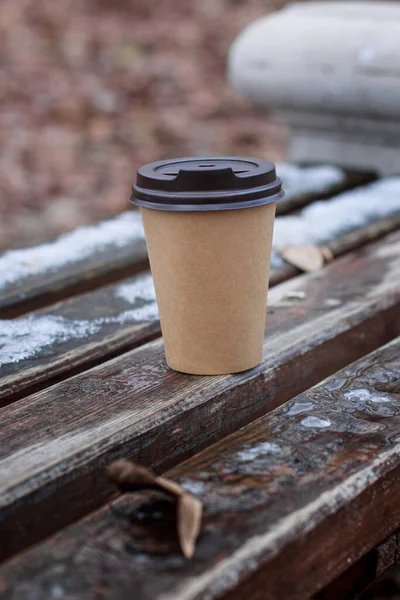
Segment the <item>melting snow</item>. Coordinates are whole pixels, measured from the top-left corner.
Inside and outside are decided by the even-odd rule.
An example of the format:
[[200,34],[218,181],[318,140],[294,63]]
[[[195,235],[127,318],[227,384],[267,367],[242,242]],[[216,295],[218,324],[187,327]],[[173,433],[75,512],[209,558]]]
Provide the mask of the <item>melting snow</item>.
[[364,226],[376,219],[386,217],[400,210],[400,177],[393,177],[380,180],[371,184],[339,194],[330,200],[326,200],[315,202],[302,209],[298,215],[277,217],[275,224],[273,246],[278,249],[291,245],[312,245],[325,243],[348,231]]
[[94,334],[99,331],[100,327],[96,322],[70,320],[60,316],[47,315],[49,316],[31,316],[14,320],[0,320],[0,365],[10,363],[15,363],[32,356],[39,350],[54,343],[65,342],[72,338],[81,338]]
[[384,403],[391,402],[392,398],[390,394],[380,393],[371,391],[365,388],[360,388],[349,391],[344,394],[345,398],[349,400],[361,402],[365,402],[367,401],[375,403]]
[[153,303],[145,305],[141,307],[123,312],[114,317],[105,318],[98,320],[105,324],[108,323],[116,323],[123,324],[130,321],[139,322],[150,322],[159,319],[159,315],[157,303],[153,301]]
[[116,291],[116,297],[122,298],[127,302],[131,304],[137,304],[139,300],[146,303],[143,305],[126,311],[115,317],[111,317],[111,322],[118,323],[124,323],[131,320],[139,322],[158,320],[159,315],[153,279],[150,274],[146,274],[137,278],[134,282],[121,284]]
[[[273,249],[278,251],[288,246],[306,246],[324,244],[348,232],[366,225],[376,220],[388,217],[400,210],[400,177],[391,177],[345,192],[334,197],[330,200],[317,201],[303,208],[297,215],[277,217],[275,223],[273,241]],[[271,263],[273,267],[277,268],[283,263],[283,259],[274,252]]]
[[131,304],[135,304],[137,300],[151,301],[155,301],[156,298],[154,285],[152,276],[150,274],[146,274],[137,278],[136,280],[130,283],[126,283],[119,285],[116,292],[116,296],[123,299]]
[[314,406],[315,405],[311,402],[294,402],[287,411],[287,413],[286,414],[291,416],[303,413],[304,412],[311,410]]
[[188,480],[184,480],[186,481],[180,482],[180,486],[186,491],[194,495],[200,495],[204,493],[206,487],[204,483],[200,481]]
[[278,444],[271,442],[264,442],[247,448],[236,454],[236,459],[241,462],[249,462],[254,460],[261,456],[268,454],[275,454],[280,452],[280,448]]
[[330,426],[331,425],[331,421],[329,419],[325,419],[314,416],[308,416],[301,421],[301,425],[305,427],[312,428],[325,428]]
[[53,271],[68,263],[80,261],[110,245],[122,247],[135,240],[145,238],[140,213],[132,211],[128,211],[115,218],[92,226],[82,227],[61,236],[55,241],[37,246],[8,252],[0,257],[0,287],[39,272]]
[[301,167],[288,163],[277,163],[276,168],[278,176],[282,179],[283,186],[285,190],[285,196],[282,202],[294,198],[292,197],[313,193],[324,193],[345,182],[345,175],[343,170],[333,165],[322,165],[306,167]]
[[61,316],[54,315],[32,316],[11,320],[0,320],[0,365],[5,364],[15,363],[33,356],[47,346],[57,343],[63,343],[72,339],[84,338],[99,332],[104,325],[111,324],[123,324],[127,322],[140,322],[153,321],[159,318],[153,282],[151,275],[147,274],[139,277],[131,283],[125,283],[118,286],[115,295],[134,305],[141,304],[114,316],[102,317],[91,320],[71,320]]

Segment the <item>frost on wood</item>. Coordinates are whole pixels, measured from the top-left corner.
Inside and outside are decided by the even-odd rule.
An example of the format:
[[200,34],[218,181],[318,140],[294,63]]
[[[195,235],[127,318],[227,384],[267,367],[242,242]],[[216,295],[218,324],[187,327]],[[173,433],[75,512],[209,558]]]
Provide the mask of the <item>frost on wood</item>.
[[266,455],[279,453],[281,449],[280,449],[279,445],[273,442],[262,442],[255,445],[246,445],[243,450],[237,453],[235,457],[239,462],[250,462]]
[[130,304],[134,304],[139,300],[154,302],[156,297],[154,285],[152,277],[150,274],[146,274],[135,279],[135,281],[119,285],[116,291],[116,296],[123,299]]
[[116,291],[116,297],[124,299],[127,302],[135,306],[135,308],[125,311],[119,315],[111,318],[113,323],[123,323],[127,321],[131,321],[142,322],[155,320],[159,318],[158,308],[156,300],[153,278],[150,274],[146,274],[137,278],[134,282],[121,284]]
[[337,186],[344,183],[345,179],[344,171],[338,167],[333,165],[322,165],[306,167],[301,167],[288,163],[277,163],[276,166],[277,175],[281,178],[285,192],[285,196],[281,203],[290,200],[294,197],[312,194],[326,193],[333,189]]
[[[344,234],[367,225],[376,220],[388,217],[400,210],[400,177],[390,177],[340,194],[329,200],[317,201],[303,208],[297,215],[277,217],[275,223],[273,241],[273,250],[278,251],[290,246],[309,246],[325,244]],[[282,259],[275,252],[272,257],[272,267],[279,267],[282,263]]]
[[74,339],[84,338],[96,334],[105,326],[111,324],[123,324],[129,322],[139,323],[153,321],[159,318],[153,282],[151,275],[147,274],[138,277],[132,282],[125,283],[116,287],[115,296],[124,300],[133,307],[112,316],[102,317],[91,320],[73,320],[57,315],[33,315],[12,320],[0,320],[0,365],[15,363],[38,354],[44,349],[54,344],[64,343]]
[[0,320],[0,365],[18,362],[32,356],[42,349],[55,343],[65,342],[72,338],[83,338],[87,336],[92,335],[100,329],[99,325],[93,322],[86,321],[70,320],[60,316],[46,315],[48,316],[35,316],[31,316],[14,320]]
[[330,419],[322,418],[320,418],[316,416],[310,416],[305,418],[301,421],[301,425],[305,427],[312,428],[323,428],[330,427],[331,423]]
[[61,236],[55,241],[33,247],[8,252],[0,257],[0,287],[15,282],[22,278],[46,271],[54,271],[69,263],[76,263],[102,250],[108,246],[123,247],[133,241],[143,239],[144,235],[142,222],[139,212],[128,211],[113,219],[102,222],[94,226],[82,227]]

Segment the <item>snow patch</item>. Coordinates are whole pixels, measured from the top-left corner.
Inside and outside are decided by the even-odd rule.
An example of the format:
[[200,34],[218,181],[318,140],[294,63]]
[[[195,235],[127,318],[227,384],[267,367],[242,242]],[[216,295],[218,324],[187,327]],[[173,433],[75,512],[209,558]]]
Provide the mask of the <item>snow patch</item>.
[[314,403],[310,402],[294,402],[287,411],[286,414],[290,416],[292,416],[306,412],[310,410],[314,407]]
[[271,442],[263,442],[261,443],[244,449],[236,454],[236,459],[241,462],[250,462],[258,458],[267,454],[278,454],[281,450],[278,444]]
[[325,193],[339,185],[344,183],[345,179],[345,174],[343,170],[336,166],[332,165],[321,165],[306,167],[300,167],[296,165],[288,163],[277,163],[276,166],[277,175],[281,178],[285,192],[285,196],[282,203],[295,197],[313,193],[314,194]]
[[107,246],[123,247],[136,240],[144,239],[144,233],[140,213],[132,211],[128,211],[115,218],[92,226],[82,227],[61,236],[55,241],[33,247],[7,252],[0,258],[0,287],[31,275],[49,271],[54,271],[67,264],[80,262],[89,256],[103,250]]
[[83,338],[96,333],[100,330],[99,324],[95,322],[70,320],[60,316],[47,315],[45,316],[31,316],[14,320],[0,320],[0,366],[4,364],[15,363],[31,357],[44,348],[53,344],[65,342],[71,339]]
[[204,493],[206,488],[205,483],[204,483],[200,481],[186,480],[178,484],[187,492],[194,495],[200,495]]
[[400,177],[393,177],[380,180],[371,184],[339,194],[330,200],[318,201],[311,204],[302,209],[298,215],[277,217],[275,224],[273,244],[275,248],[283,248],[290,245],[312,245],[325,243],[349,231],[366,225],[376,219],[386,217],[400,210]]
[[139,302],[145,302],[145,304],[130,310],[125,311],[116,317],[109,318],[107,322],[120,323],[124,323],[131,320],[139,322],[158,320],[159,315],[153,279],[151,274],[146,274],[137,278],[134,282],[121,284],[116,291],[116,297],[124,299],[128,303],[135,305]]
[[344,394],[345,398],[352,401],[362,402],[383,403],[387,403],[392,401],[392,398],[390,394],[380,393],[374,392],[369,390],[365,388],[360,388],[349,391]]
[[326,428],[331,426],[331,421],[328,419],[321,418],[314,416],[308,416],[301,421],[301,425],[308,428]]
[[346,233],[365,226],[374,221],[388,217],[400,210],[400,177],[390,177],[375,182],[340,194],[329,200],[317,201],[303,208],[297,215],[277,217],[275,221],[273,240],[272,266],[276,268],[283,264],[283,259],[275,252],[292,245],[297,246],[308,246],[325,244]]
[[150,274],[146,274],[139,277],[134,281],[129,283],[125,283],[118,286],[115,295],[120,298],[131,304],[135,304],[138,300],[149,301],[155,301],[156,298],[154,285],[152,276]]
[[119,324],[123,324],[130,321],[139,322],[145,322],[154,321],[159,319],[159,315],[157,303],[155,302],[130,310],[125,311],[118,315],[114,317],[110,317],[99,319],[95,322],[102,324],[114,323]]
[[115,295],[136,307],[113,316],[101,317],[91,320],[73,320],[57,315],[33,315],[12,320],[0,320],[0,365],[15,363],[28,358],[35,356],[45,348],[54,344],[64,343],[73,339],[84,338],[98,333],[102,327],[111,324],[124,324],[128,322],[151,322],[159,319],[158,307],[156,302],[153,281],[151,275],[147,274],[137,278],[134,282],[121,284],[117,287]]

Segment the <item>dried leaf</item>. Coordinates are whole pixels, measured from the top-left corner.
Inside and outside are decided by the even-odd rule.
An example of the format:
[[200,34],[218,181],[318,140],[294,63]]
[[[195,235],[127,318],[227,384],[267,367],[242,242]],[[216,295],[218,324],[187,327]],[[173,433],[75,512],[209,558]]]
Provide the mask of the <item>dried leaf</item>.
[[203,512],[202,503],[191,495],[187,493],[183,493],[178,502],[177,514],[178,518],[177,526],[179,543],[183,554],[186,558],[192,558],[195,550],[195,544],[201,528],[202,512]]
[[201,528],[202,510],[202,503],[193,496],[185,491],[176,483],[163,477],[158,477],[149,470],[134,463],[134,462],[121,459],[113,462],[107,469],[108,476],[117,486],[122,493],[150,489],[161,491],[174,499],[177,505],[177,531],[179,543],[183,554],[186,558],[190,558],[194,555],[195,544]]
[[318,247],[314,246],[289,246],[279,252],[283,258],[288,262],[299,269],[306,272],[313,272],[321,269],[324,264],[324,255]]
[[325,262],[329,262],[334,259],[334,254],[332,250],[327,246],[322,246],[321,245],[320,250],[325,260]]
[[108,476],[117,486],[121,493],[137,491],[143,489],[159,489],[159,486],[155,483],[157,478],[153,473],[146,468],[140,466],[131,461],[121,459],[115,461],[108,466],[107,471]]

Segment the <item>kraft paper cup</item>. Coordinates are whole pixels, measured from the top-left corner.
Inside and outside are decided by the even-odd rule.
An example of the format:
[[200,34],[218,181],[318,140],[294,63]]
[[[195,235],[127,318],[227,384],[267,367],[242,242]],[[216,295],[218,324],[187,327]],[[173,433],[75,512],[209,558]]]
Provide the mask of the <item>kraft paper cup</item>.
[[[265,326],[269,271],[276,200],[282,193],[272,163],[267,163],[268,173],[273,169],[273,193],[262,198],[236,199],[233,184],[226,181],[227,174],[209,175],[212,169],[226,170],[226,163],[234,161],[235,169],[240,172],[237,162],[250,160],[259,164],[255,159],[215,159],[192,159],[182,164],[182,159],[177,163],[155,163],[163,165],[162,172],[177,179],[182,170],[193,173],[194,167],[198,169],[190,179],[191,190],[188,183],[180,184],[184,189],[173,204],[167,190],[163,190],[162,201],[149,207],[149,195],[141,202],[140,191],[134,188],[134,202],[139,204],[143,220],[151,268],[154,280],[167,361],[171,368],[185,373],[207,375],[234,373],[252,368],[261,362]],[[234,199],[221,204],[224,195]],[[248,180],[246,190],[262,187],[252,186]],[[202,203],[199,198],[201,191],[204,198]],[[183,203],[186,197],[192,204]],[[217,194],[217,201],[209,202]],[[200,164],[213,165],[202,168]],[[173,190],[174,197],[180,192]]]

